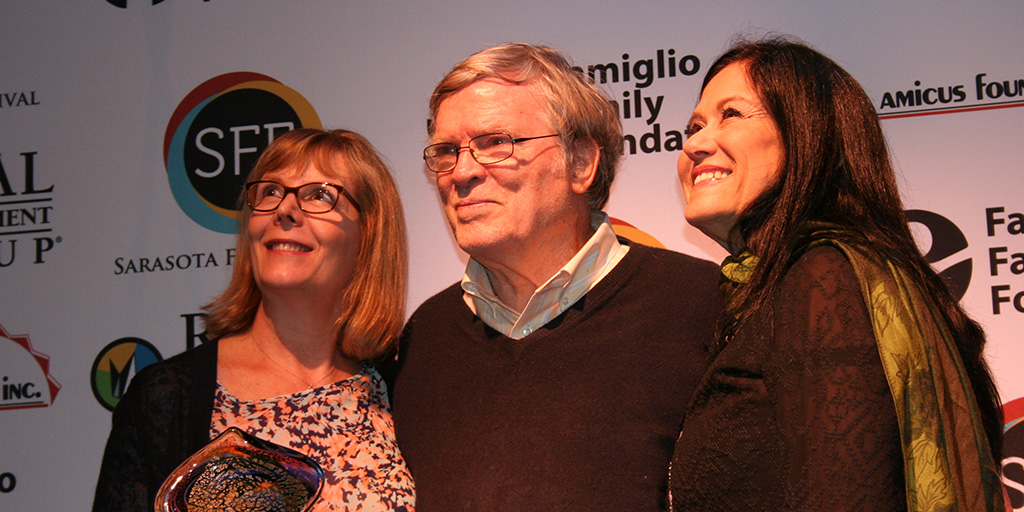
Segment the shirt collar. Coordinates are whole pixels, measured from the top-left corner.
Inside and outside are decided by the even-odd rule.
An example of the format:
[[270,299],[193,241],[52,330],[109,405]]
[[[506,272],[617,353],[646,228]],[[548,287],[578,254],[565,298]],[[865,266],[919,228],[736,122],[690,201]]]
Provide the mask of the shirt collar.
[[488,325],[509,337],[517,339],[524,337],[560,314],[588,292],[618,262],[628,249],[618,241],[607,214],[600,211],[591,211],[591,227],[595,232],[579,251],[557,272],[536,290],[522,313],[516,312],[500,301],[493,291],[490,272],[474,258],[470,258],[461,285],[464,292],[463,298],[469,308]]

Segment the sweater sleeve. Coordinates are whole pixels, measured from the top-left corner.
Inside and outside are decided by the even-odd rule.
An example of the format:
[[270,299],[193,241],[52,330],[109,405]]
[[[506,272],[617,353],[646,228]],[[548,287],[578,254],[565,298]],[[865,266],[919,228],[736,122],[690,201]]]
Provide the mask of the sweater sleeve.
[[208,442],[214,387],[216,383],[217,344],[213,341],[164,361],[144,368],[134,378],[113,412],[112,426],[103,457],[93,505],[93,512],[149,512],[153,510],[156,492],[170,473],[185,459]]
[[899,510],[905,508],[902,462],[895,409],[882,367],[864,298],[851,265],[837,249],[819,248],[806,253],[784,278],[773,316],[773,345],[768,356],[765,386],[776,399],[776,411],[782,465],[779,483],[783,510]]
[[145,458],[145,441],[140,431],[138,414],[145,409],[142,388],[147,386],[142,382],[133,382],[113,412],[112,427],[104,452],[92,510],[96,512],[127,512],[131,511],[146,512],[153,510],[153,499],[149,494],[146,476],[149,474]]

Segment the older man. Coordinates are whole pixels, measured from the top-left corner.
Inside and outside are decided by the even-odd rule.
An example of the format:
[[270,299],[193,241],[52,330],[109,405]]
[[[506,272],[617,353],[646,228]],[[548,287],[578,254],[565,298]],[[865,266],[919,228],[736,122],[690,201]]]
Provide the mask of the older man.
[[463,280],[426,301],[407,323],[391,385],[397,436],[417,485],[420,512],[467,510],[561,510],[664,511],[668,465],[684,411],[707,360],[707,347],[721,306],[715,289],[717,270],[713,264],[673,252],[647,247],[617,238],[603,209],[623,147],[616,109],[561,54],[548,48],[515,43],[486,49],[462,61],[439,83],[431,99],[430,145],[423,151],[426,167],[435,173],[442,207],[460,247],[471,256]]

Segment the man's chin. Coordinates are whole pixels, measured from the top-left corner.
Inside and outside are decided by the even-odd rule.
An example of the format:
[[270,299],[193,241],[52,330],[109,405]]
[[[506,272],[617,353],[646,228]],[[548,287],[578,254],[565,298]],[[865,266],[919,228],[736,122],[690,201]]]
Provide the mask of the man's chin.
[[501,237],[479,233],[467,233],[465,229],[458,229],[455,234],[456,242],[462,250],[471,256],[477,259],[485,258],[489,255],[501,252],[504,241]]

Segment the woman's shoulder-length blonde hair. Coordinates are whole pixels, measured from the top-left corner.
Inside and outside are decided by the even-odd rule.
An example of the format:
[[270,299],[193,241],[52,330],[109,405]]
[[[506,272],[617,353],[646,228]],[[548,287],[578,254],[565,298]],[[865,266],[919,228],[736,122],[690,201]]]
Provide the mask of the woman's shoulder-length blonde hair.
[[[256,181],[268,173],[291,166],[311,164],[327,175],[340,175],[340,165],[345,167],[354,189],[350,191],[358,203],[361,240],[355,268],[351,281],[344,291],[343,309],[335,323],[338,347],[343,355],[355,360],[379,363],[394,355],[398,336],[403,325],[407,279],[407,248],[405,223],[398,190],[383,160],[368,140],[355,132],[341,129],[325,130],[305,128],[287,132],[273,141],[258,159],[247,181]],[[232,278],[226,290],[203,308],[208,313],[204,323],[209,337],[221,337],[244,332],[251,328],[262,296],[253,275],[248,226],[252,210],[245,201],[243,194],[239,201],[242,213],[237,240],[236,255]]]

